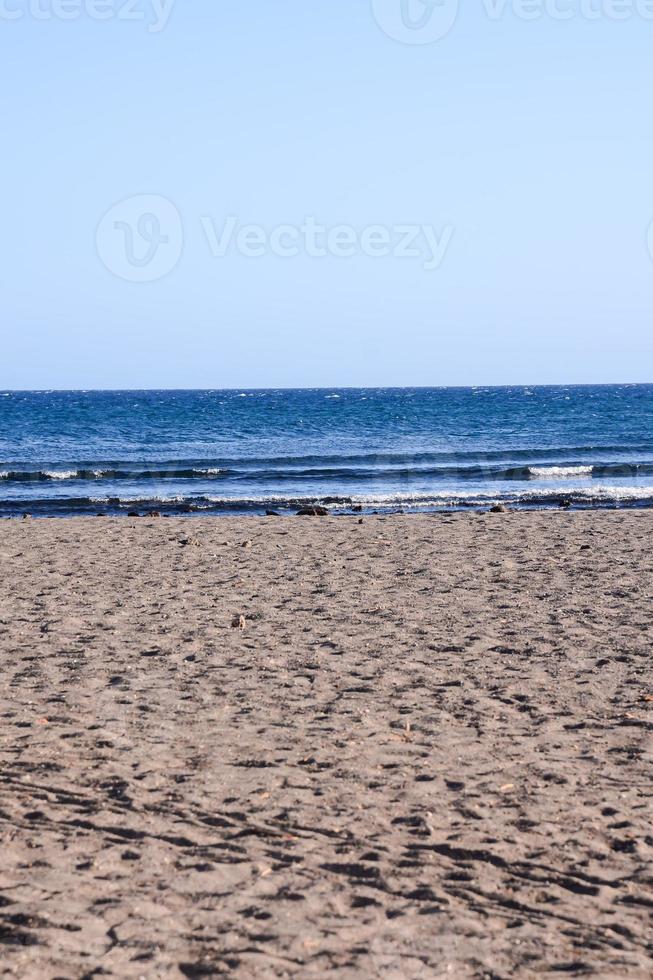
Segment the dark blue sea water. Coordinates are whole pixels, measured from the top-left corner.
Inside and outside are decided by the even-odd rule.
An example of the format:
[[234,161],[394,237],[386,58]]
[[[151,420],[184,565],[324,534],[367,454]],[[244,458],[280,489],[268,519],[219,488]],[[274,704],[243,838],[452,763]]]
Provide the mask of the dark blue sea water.
[[301,501],[322,502],[338,513],[357,505],[380,511],[486,507],[499,500],[524,507],[555,506],[571,501],[574,506],[651,506],[653,502],[653,384],[589,387],[244,391],[0,392],[0,516],[30,513],[35,516],[160,511],[164,513],[262,513],[267,508],[292,511]]

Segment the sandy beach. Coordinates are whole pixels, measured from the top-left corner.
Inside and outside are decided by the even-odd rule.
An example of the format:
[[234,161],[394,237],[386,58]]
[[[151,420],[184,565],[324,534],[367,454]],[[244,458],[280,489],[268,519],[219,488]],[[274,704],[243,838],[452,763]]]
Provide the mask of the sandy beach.
[[651,630],[653,510],[326,518],[90,519],[0,521],[1,788],[0,975],[25,978],[285,976],[498,978],[547,976],[650,977],[653,973]]

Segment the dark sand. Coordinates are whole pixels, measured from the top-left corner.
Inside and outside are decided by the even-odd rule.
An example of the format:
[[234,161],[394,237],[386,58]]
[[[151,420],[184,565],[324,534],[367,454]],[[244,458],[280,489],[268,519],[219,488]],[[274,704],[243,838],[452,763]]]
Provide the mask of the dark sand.
[[137,977],[453,977],[652,977],[653,969],[651,642],[653,511],[626,511],[358,518],[0,521],[1,784],[0,789],[0,975],[26,978]]

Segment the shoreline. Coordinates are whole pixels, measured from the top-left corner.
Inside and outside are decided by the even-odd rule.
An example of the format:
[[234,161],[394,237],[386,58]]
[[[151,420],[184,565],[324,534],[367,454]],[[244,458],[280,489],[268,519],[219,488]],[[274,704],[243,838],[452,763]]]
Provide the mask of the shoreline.
[[[586,502],[557,492],[549,502],[525,503],[490,495],[485,503],[430,505],[391,505],[383,506],[354,502],[350,504],[333,503],[333,498],[299,498],[292,505],[277,503],[273,498],[264,504],[258,503],[246,509],[237,505],[232,508],[209,505],[203,506],[156,499],[144,506],[142,501],[136,501],[133,510],[126,500],[118,508],[108,503],[105,510],[99,510],[102,501],[95,501],[82,510],[67,510],[64,501],[63,513],[34,509],[24,509],[22,501],[16,501],[16,508],[10,513],[0,514],[0,521],[30,519],[39,520],[69,520],[145,518],[187,519],[191,518],[232,519],[236,520],[269,517],[285,518],[307,516],[298,512],[305,508],[322,508],[327,512],[318,516],[337,518],[419,516],[427,517],[492,513],[498,507],[507,513],[548,513],[561,511],[575,513],[632,512],[653,510],[653,495],[625,501],[613,500]],[[54,506],[56,500],[46,502],[48,506]]]
[[653,970],[650,941],[653,689],[650,668],[653,510],[613,510],[512,511],[500,514],[465,512],[308,519],[225,517],[220,520],[89,518],[0,522],[0,646],[2,685],[0,930],[5,969],[14,975],[84,977],[99,969],[120,977],[286,976],[438,976],[591,975],[648,978]]

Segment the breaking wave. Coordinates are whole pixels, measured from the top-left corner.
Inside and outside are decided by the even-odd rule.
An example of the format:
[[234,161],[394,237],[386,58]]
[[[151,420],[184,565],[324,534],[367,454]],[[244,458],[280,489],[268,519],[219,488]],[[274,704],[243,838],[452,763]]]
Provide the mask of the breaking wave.
[[264,483],[278,483],[285,480],[336,480],[343,482],[423,479],[467,481],[519,481],[620,478],[637,478],[653,474],[653,463],[636,461],[550,462],[545,465],[515,462],[498,465],[496,460],[470,461],[462,458],[457,462],[438,459],[437,454],[421,454],[414,457],[370,454],[356,457],[303,457],[283,459],[247,459],[223,461],[216,463],[196,464],[185,461],[136,465],[127,463],[84,465],[49,465],[36,468],[24,468],[10,464],[0,470],[0,481],[4,483],[91,482],[121,482],[140,483],[170,481],[202,481],[225,480]]
[[336,495],[297,495],[269,494],[238,497],[166,495],[110,497],[71,497],[12,500],[0,500],[0,515],[6,517],[29,513],[35,516],[106,516],[136,513],[142,517],[155,511],[166,516],[198,514],[265,514],[269,509],[287,515],[306,505],[322,505],[335,515],[356,512],[372,513],[413,512],[452,510],[487,509],[497,503],[516,508],[531,508],[572,507],[580,508],[653,507],[653,487],[619,486],[600,486],[596,488],[578,487],[566,488],[563,493],[558,489],[497,493],[488,491],[466,494],[461,491],[437,493],[403,493]]

